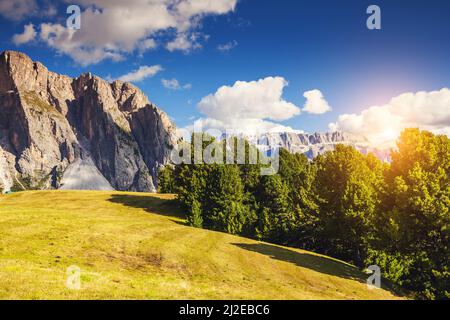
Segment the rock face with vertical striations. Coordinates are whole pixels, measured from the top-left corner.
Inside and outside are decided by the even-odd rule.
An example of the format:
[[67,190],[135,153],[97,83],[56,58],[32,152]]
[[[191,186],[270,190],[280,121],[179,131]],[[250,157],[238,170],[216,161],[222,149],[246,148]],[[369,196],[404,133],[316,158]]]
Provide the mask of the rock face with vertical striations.
[[131,84],[118,81],[111,83],[90,74],[83,74],[75,79],[51,72],[39,62],[34,62],[27,56],[19,52],[5,51],[0,56],[0,188],[5,190],[65,188],[76,189],[110,189],[149,192],[155,191],[157,170],[168,162],[170,153],[176,141],[175,127],[166,114],[153,105],[142,92]]
[[267,154],[271,154],[276,149],[283,148],[292,153],[300,153],[305,155],[311,160],[318,156],[327,152],[335,150],[336,146],[340,144],[348,145],[353,147],[365,155],[370,152],[375,154],[379,159],[386,162],[390,161],[390,149],[378,149],[371,146],[369,142],[365,137],[344,132],[308,133],[282,132],[273,132],[260,135],[247,135],[241,136],[258,147],[262,151]]

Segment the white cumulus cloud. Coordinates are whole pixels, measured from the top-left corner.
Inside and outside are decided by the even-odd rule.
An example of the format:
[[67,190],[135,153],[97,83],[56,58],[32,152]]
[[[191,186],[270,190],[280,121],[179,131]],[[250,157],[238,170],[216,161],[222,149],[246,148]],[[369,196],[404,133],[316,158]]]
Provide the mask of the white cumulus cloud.
[[24,30],[23,33],[14,35],[12,39],[12,40],[15,45],[19,45],[27,43],[34,40],[37,34],[35,30],[34,25],[31,23],[24,26]]
[[144,40],[139,42],[138,46],[140,54],[141,53],[142,53],[149,50],[154,49],[157,47],[157,44],[155,40],[153,39],[146,39]]
[[250,118],[269,119],[279,121],[286,120],[296,115],[300,114],[300,109],[292,103],[285,101],[282,97],[283,89],[288,83],[283,77],[268,77],[267,78],[249,82],[243,81],[238,81],[232,86],[222,86],[216,92],[205,97],[199,102],[199,109],[207,116],[215,119],[224,120],[232,116],[239,118]]
[[275,122],[287,120],[301,113],[300,108],[282,98],[283,90],[288,84],[284,78],[280,77],[268,77],[255,81],[237,81],[231,86],[222,86],[214,93],[202,98],[198,105],[199,109],[207,118],[200,119],[206,127],[213,127],[221,130],[225,129],[248,133],[252,132],[283,131],[294,131],[291,129]]
[[35,15],[38,7],[36,1],[37,0],[0,0],[0,14],[4,17],[11,20],[17,21],[21,20],[26,17]]
[[201,45],[198,41],[199,37],[199,34],[197,33],[188,34],[184,33],[179,33],[176,38],[166,44],[166,49],[171,52],[176,51],[181,51],[187,53],[195,49],[201,48]]
[[306,98],[306,102],[304,106],[303,111],[313,114],[322,114],[331,111],[332,109],[328,103],[325,99],[321,91],[316,89],[313,90],[304,92],[303,96]]
[[440,90],[428,92],[422,91],[414,93],[405,93],[393,98],[385,105],[369,107],[358,114],[344,114],[338,117],[337,121],[329,125],[330,129],[365,135],[372,143],[380,145],[383,144],[392,145],[395,140],[403,129],[410,127],[414,127],[438,133],[450,134],[450,89],[444,88]]
[[99,62],[106,59],[119,60],[123,59],[126,55],[136,51],[140,53],[156,48],[157,40],[161,40],[164,47],[171,51],[180,50],[186,52],[201,47],[201,42],[207,38],[198,31],[201,22],[204,17],[212,15],[221,15],[234,11],[238,0],[130,0],[126,1],[110,0],[71,0],[69,4],[76,4],[81,6],[82,10],[80,30],[69,30],[63,24],[55,22],[40,23],[40,39],[50,47],[73,58],[77,62],[83,65],[87,65]]
[[117,79],[126,82],[137,82],[153,76],[159,72],[163,70],[163,68],[159,65],[156,65],[152,66],[140,66],[138,69],[124,75]]
[[225,121],[223,121],[211,118],[200,118],[194,121],[193,125],[182,128],[190,132],[195,131],[197,132],[211,130],[217,130],[223,133],[234,134],[255,135],[259,135],[267,133],[278,133],[283,132],[302,133],[305,131],[299,130],[271,121],[259,119],[246,119],[248,118],[240,119],[231,117]]
[[177,79],[162,79],[161,82],[165,88],[173,90],[180,90],[184,89],[186,90],[191,89],[192,85],[189,83],[182,85],[180,83]]

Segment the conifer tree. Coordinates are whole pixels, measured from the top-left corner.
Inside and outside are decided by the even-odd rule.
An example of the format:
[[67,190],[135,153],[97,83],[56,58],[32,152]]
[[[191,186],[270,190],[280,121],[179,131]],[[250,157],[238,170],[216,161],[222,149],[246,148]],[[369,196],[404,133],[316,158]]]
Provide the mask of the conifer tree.
[[[329,152],[315,159],[318,168],[316,184],[316,192],[319,197],[318,224],[317,232],[322,240],[321,250],[328,254],[356,264],[363,267],[366,254],[373,229],[373,218],[378,200],[379,193],[377,189],[379,178],[369,167],[367,158],[351,146],[338,145],[335,151]],[[371,157],[369,161],[375,161]]]
[[234,234],[240,234],[249,218],[249,211],[244,204],[244,190],[240,175],[239,168],[235,165],[213,165],[208,180],[205,192],[205,204],[203,208],[205,226],[215,230],[225,231]]
[[260,207],[260,211],[258,227],[258,234],[265,240],[285,244],[296,228],[297,220],[289,199],[289,191],[286,183],[284,183],[279,175],[273,175],[269,176],[265,176],[261,179],[261,183],[259,195]]

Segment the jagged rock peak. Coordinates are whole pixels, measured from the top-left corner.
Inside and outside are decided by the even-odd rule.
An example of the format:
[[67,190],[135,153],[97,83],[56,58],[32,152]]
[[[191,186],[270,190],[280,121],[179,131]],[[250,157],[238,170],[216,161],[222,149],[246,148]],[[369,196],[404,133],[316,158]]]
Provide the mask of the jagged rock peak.
[[261,150],[267,154],[271,154],[276,149],[283,148],[292,153],[300,153],[305,154],[311,160],[317,156],[326,152],[334,150],[338,144],[348,145],[352,146],[364,154],[371,152],[384,161],[390,161],[390,150],[380,150],[371,146],[369,142],[364,136],[352,134],[347,132],[333,131],[335,132],[317,133],[280,132],[272,132],[261,135],[254,136],[242,135],[241,137],[248,139],[251,143],[255,145]]
[[[21,189],[36,188],[40,189],[65,187],[78,188],[110,188],[105,184],[106,180],[112,188],[119,190],[146,191],[155,191],[157,171],[159,167],[167,163],[171,149],[176,142],[175,127],[167,115],[150,102],[141,90],[129,83],[118,81],[109,82],[89,73],[85,73],[76,78],[72,78],[49,71],[42,63],[32,61],[26,54],[14,51],[3,51],[0,55],[0,185]],[[70,179],[64,176],[66,172],[70,172]]]

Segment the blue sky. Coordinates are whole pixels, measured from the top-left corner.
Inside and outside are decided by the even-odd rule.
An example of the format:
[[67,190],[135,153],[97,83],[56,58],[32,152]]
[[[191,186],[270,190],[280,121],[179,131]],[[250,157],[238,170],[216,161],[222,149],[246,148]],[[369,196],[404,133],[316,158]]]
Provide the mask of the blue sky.
[[[159,65],[164,69],[151,77],[135,82],[155,104],[168,113],[178,127],[186,127],[195,119],[204,117],[197,105],[203,97],[214,94],[220,86],[232,86],[237,81],[255,81],[269,77],[282,77],[290,84],[284,88],[282,99],[302,109],[305,103],[304,92],[315,89],[320,91],[333,110],[322,114],[301,113],[284,120],[270,120],[282,125],[309,132],[324,131],[343,114],[359,115],[370,107],[388,104],[391,99],[404,93],[423,91],[430,93],[450,86],[450,2],[445,0],[411,1],[398,0],[380,1],[348,0],[344,1],[324,0],[307,1],[297,0],[238,0],[232,9],[214,8],[189,17],[190,24],[187,30],[179,26],[160,30],[150,36],[159,43],[156,47],[142,53],[134,47],[130,52],[121,51],[121,61],[107,59],[85,65],[59,47],[39,38],[42,23],[65,24],[67,3],[32,0],[20,0],[24,2],[34,2],[34,11],[16,14],[13,20],[4,0],[0,0],[1,49],[20,50],[46,65],[50,70],[73,76],[89,71],[104,78],[118,78],[143,66]],[[166,43],[180,34],[195,35],[194,47],[187,50],[167,50]],[[366,8],[374,3],[381,8],[382,30],[368,30]],[[445,113],[444,118],[420,123],[419,116],[414,117],[418,126],[444,131],[448,130],[450,117]],[[14,44],[12,40],[13,35],[22,33],[29,22],[33,24],[37,34],[32,40]],[[190,88],[171,90],[162,85],[162,79],[177,79],[181,85],[190,84]],[[94,6],[101,9],[103,0],[70,1],[81,4],[82,10]],[[438,97],[440,109],[449,107],[446,92]],[[230,50],[223,52],[217,48],[229,43]],[[352,124],[342,121],[342,128],[352,128]],[[81,28],[85,27],[82,13]],[[430,106],[424,105],[420,113]],[[444,126],[435,124],[444,122]]]

